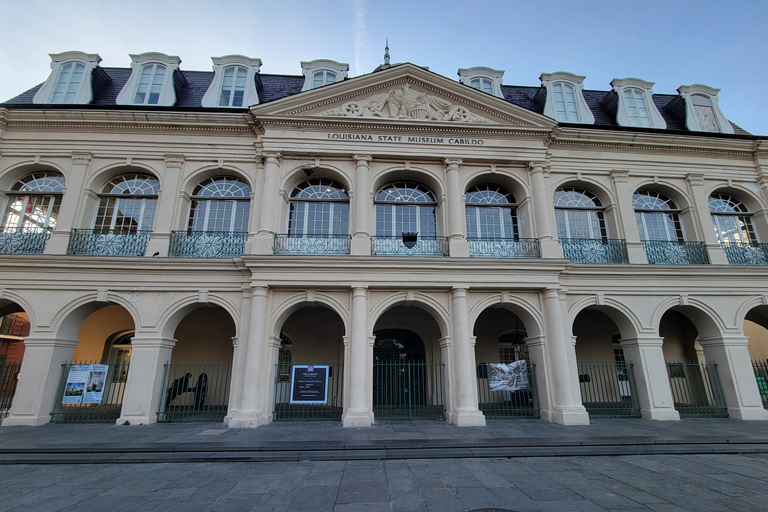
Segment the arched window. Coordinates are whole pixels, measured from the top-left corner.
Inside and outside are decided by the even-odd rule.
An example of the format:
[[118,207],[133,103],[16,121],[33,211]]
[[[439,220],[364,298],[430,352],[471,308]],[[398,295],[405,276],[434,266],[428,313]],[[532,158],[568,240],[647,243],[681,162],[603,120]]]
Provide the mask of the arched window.
[[130,332],[118,336],[112,341],[108,358],[108,362],[114,365],[112,373],[112,382],[126,382],[131,358],[131,354],[132,348],[131,343],[135,333]]
[[206,180],[199,184],[193,192],[188,227],[188,231],[207,232],[247,232],[251,190],[248,184],[234,177],[214,177]]
[[332,235],[347,235],[348,229],[349,197],[341,184],[328,179],[319,178],[305,181],[297,186],[291,194],[288,233],[293,236]]
[[328,84],[335,83],[337,79],[336,73],[328,70],[320,70],[313,73],[313,83],[312,88],[320,87]]
[[16,181],[7,193],[8,203],[3,220],[3,231],[20,230],[26,232],[40,232],[55,227],[65,181],[63,176],[54,172],[40,171],[31,173]]
[[592,193],[586,190],[572,187],[565,187],[557,190],[554,195],[556,216],[558,232],[558,237],[562,239],[574,238],[579,239],[607,239],[607,233],[604,218],[604,210],[598,198]]
[[633,197],[633,202],[640,238],[645,241],[685,241],[679,217],[679,210],[674,202],[669,198],[657,192],[649,190],[636,191]]
[[161,91],[165,77],[166,66],[159,64],[148,64],[143,66],[139,79],[133,103],[140,104],[157,105],[159,101]]
[[470,85],[474,88],[493,95],[493,85],[492,81],[486,78],[474,78],[470,80]]
[[709,206],[715,229],[718,238],[721,244],[737,243],[749,244],[757,241],[751,221],[751,216],[747,208],[739,200],[732,196],[720,193],[715,193],[710,196],[709,201]]
[[75,98],[81,83],[83,77],[85,66],[81,63],[76,63],[70,62],[62,66],[52,96],[51,103],[61,103],[70,104],[75,102]]
[[650,114],[642,91],[638,89],[630,88],[624,90],[627,113],[631,126],[651,127],[652,125]]
[[243,100],[245,92],[247,69],[239,66],[226,67],[224,71],[219,102],[219,106],[226,107],[239,107],[243,106]]
[[146,174],[134,173],[118,175],[105,184],[100,193],[100,202],[96,218],[94,229],[96,233],[114,232],[122,234],[134,234],[138,231],[147,231],[152,229],[157,202],[157,195],[159,188],[159,181],[155,178]]
[[501,186],[490,184],[482,184],[471,187],[466,193],[466,211],[467,233],[468,238],[490,238],[515,239],[519,237],[515,198],[510,191]]
[[389,183],[381,188],[376,195],[376,236],[383,237],[401,237],[403,233],[418,233],[419,237],[436,237],[436,200],[434,194],[426,187],[418,183],[404,181]]
[[558,121],[578,123],[580,121],[578,107],[574,87],[566,83],[556,83],[553,87],[557,117]]

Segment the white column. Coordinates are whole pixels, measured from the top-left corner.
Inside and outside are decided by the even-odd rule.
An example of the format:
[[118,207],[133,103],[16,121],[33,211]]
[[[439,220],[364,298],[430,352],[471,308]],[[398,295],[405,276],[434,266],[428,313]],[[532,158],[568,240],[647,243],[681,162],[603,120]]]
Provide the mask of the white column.
[[469,257],[469,247],[466,237],[466,227],[464,219],[464,213],[465,207],[462,193],[459,168],[462,163],[462,159],[445,159],[446,177],[447,190],[446,199],[446,207],[448,215],[449,255],[455,257]]
[[[126,422],[132,425],[150,424],[157,422],[157,413],[165,397],[163,385],[165,366],[171,359],[172,350],[175,345],[176,340],[156,335],[146,335],[138,333],[131,339],[131,359],[122,402],[121,414],[115,424],[122,425]],[[166,382],[166,386],[171,384]]]
[[680,416],[674,407],[673,398],[662,347],[663,338],[655,337],[622,338],[620,341],[626,361],[632,364],[635,385],[643,419],[658,420],[679,420]]
[[241,407],[243,391],[247,349],[247,334],[250,328],[250,321],[252,305],[252,291],[249,286],[243,292],[240,323],[237,331],[239,337],[232,341],[234,346],[232,372],[228,408],[228,413],[224,421],[227,425],[229,420],[234,412],[239,412]]
[[467,289],[463,287],[454,287],[452,291],[452,316],[453,334],[452,339],[454,371],[449,376],[456,380],[453,387],[455,394],[455,407],[449,417],[449,422],[461,426],[485,426],[485,417],[478,407],[478,401],[474,381],[476,377],[475,369],[472,365],[472,360],[467,299]]
[[254,238],[252,244],[252,253],[257,254],[272,254],[274,245],[274,236],[276,232],[278,212],[276,210],[276,206],[279,193],[279,185],[281,154],[276,152],[262,154],[264,159],[264,182],[261,191],[261,203],[258,234]]
[[533,372],[536,378],[531,385],[534,385],[539,406],[541,419],[548,421],[554,421],[550,416],[550,411],[552,411],[551,385],[547,381],[548,374],[547,369],[549,367],[546,349],[546,336],[535,336],[533,337],[526,337],[525,343],[529,350],[530,360],[533,366]]
[[724,336],[720,338],[699,338],[699,342],[703,349],[707,363],[716,363],[719,376],[728,408],[729,417],[737,419],[752,420],[768,420],[768,412],[764,409],[754,373],[748,350],[749,337],[739,336]]
[[146,251],[145,255],[150,257],[157,252],[161,258],[169,255],[170,233],[174,228],[173,222],[181,214],[178,210],[181,176],[185,157],[181,155],[165,155],[165,172],[163,182],[163,188],[159,194],[153,229]]
[[78,220],[79,206],[85,199],[83,192],[85,178],[93,156],[89,153],[72,153],[72,165],[70,174],[67,178],[64,192],[55,227],[44,249],[44,254],[66,254],[68,246],[71,228],[79,227]]
[[247,343],[243,381],[243,390],[240,411],[230,413],[229,427],[240,428],[255,428],[266,423],[265,401],[262,395],[262,389],[264,373],[271,375],[270,369],[263,364],[265,360],[264,353],[267,346],[267,336],[268,288],[264,286],[256,286],[253,290],[249,331],[247,340],[240,340],[239,343]]
[[585,409],[581,404],[577,373],[575,368],[571,368],[569,360],[575,362],[575,350],[573,344],[566,336],[564,330],[558,290],[554,288],[549,288],[544,291],[544,310],[547,341],[547,353],[549,364],[547,369],[548,375],[548,380],[552,385],[551,393],[552,403],[549,413],[550,421],[570,425],[589,424],[589,418]]
[[530,184],[532,197],[535,228],[541,248],[541,256],[544,258],[563,258],[563,252],[559,242],[554,239],[553,234],[554,218],[552,213],[550,213],[553,207],[553,200],[547,185],[549,173],[545,162],[530,162],[529,166]]
[[344,427],[369,427],[373,422],[373,414],[370,401],[367,394],[368,382],[371,378],[372,362],[367,359],[368,350],[367,303],[367,288],[361,286],[353,287],[352,294],[349,361],[344,363],[350,365],[349,402],[349,408],[344,411],[342,422]]
[[351,255],[371,255],[370,228],[370,210],[372,205],[370,201],[369,164],[372,159],[370,155],[354,155],[353,158],[356,162],[354,187],[352,196],[353,226],[353,230],[350,251]]
[[261,209],[263,198],[263,194],[260,188],[265,180],[265,166],[264,159],[258,158],[256,164],[256,173],[254,181],[257,188],[251,191],[250,217],[248,227],[248,240],[246,244],[245,253],[249,254],[253,253],[254,239],[260,228]]
[[19,425],[34,426],[50,422],[50,414],[56,401],[62,399],[58,395],[63,372],[62,364],[71,362],[75,348],[80,341],[76,339],[58,339],[48,336],[37,336],[33,333],[24,339],[25,351],[18,382],[12,406],[9,415],[2,422],[2,426],[15,426]]
[[709,198],[706,193],[704,186],[703,174],[689,173],[686,178],[690,195],[693,199],[693,208],[694,221],[702,241],[704,241],[708,251],[710,259],[710,263],[728,265],[727,257],[721,246],[716,234],[709,209]]
[[616,204],[616,224],[621,227],[621,232],[617,233],[618,237],[623,236],[626,243],[629,263],[636,264],[648,264],[648,260],[647,255],[641,242],[633,205],[633,191],[630,189],[628,181],[628,171],[614,170],[611,174]]

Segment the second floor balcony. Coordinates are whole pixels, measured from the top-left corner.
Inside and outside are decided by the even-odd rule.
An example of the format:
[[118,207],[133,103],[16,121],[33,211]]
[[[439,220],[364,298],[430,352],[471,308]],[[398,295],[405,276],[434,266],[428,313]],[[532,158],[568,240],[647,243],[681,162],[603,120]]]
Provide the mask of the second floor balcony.
[[400,237],[385,237],[377,236],[371,237],[372,251],[372,255],[379,256],[412,256],[431,257],[448,256],[448,237],[424,236],[419,236],[407,233]]
[[560,242],[563,249],[564,257],[570,260],[574,263],[599,264],[624,264],[628,263],[628,256],[625,240],[560,238]]
[[706,245],[702,242],[672,241],[658,240],[642,240],[649,264],[679,265],[705,265],[710,263]]
[[0,254],[42,254],[45,248],[46,242],[51,236],[51,230],[42,228],[25,228],[5,228],[0,234]]
[[236,258],[243,254],[248,236],[247,232],[201,231],[172,231],[170,240],[169,257],[192,258]]
[[351,235],[306,235],[276,234],[274,244],[274,254],[299,255],[344,255],[349,254]]
[[502,258],[540,258],[540,247],[538,239],[516,239],[494,238],[468,238],[469,250],[470,256],[475,257]]
[[146,230],[118,230],[72,229],[66,254],[73,255],[98,256],[122,256],[139,257],[145,255],[147,245],[152,231]]
[[758,243],[754,242],[750,243],[742,243],[729,242],[721,244],[730,265],[753,265],[757,266],[768,265],[768,244]]

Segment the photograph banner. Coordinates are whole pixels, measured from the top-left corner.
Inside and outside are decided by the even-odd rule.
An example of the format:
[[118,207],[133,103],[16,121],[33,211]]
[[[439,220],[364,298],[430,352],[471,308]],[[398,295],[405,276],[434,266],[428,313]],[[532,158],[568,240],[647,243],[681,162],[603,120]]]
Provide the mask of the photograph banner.
[[528,371],[526,361],[522,360],[507,364],[495,363],[487,363],[488,371],[488,383],[490,391],[514,391],[528,389],[529,387]]
[[89,367],[85,390],[83,397],[82,403],[102,403],[107,374],[109,369],[109,365],[91,364]]
[[89,371],[89,365],[72,365],[70,368],[64,393],[62,400],[62,404],[79,404],[82,402],[88,377]]

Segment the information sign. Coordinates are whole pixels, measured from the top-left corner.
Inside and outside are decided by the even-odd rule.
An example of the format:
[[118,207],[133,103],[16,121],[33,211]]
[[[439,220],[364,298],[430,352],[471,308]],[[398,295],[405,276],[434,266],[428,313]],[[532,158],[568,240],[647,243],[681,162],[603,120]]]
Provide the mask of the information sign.
[[292,366],[290,403],[297,404],[323,404],[327,403],[327,397],[329,366],[301,365]]

